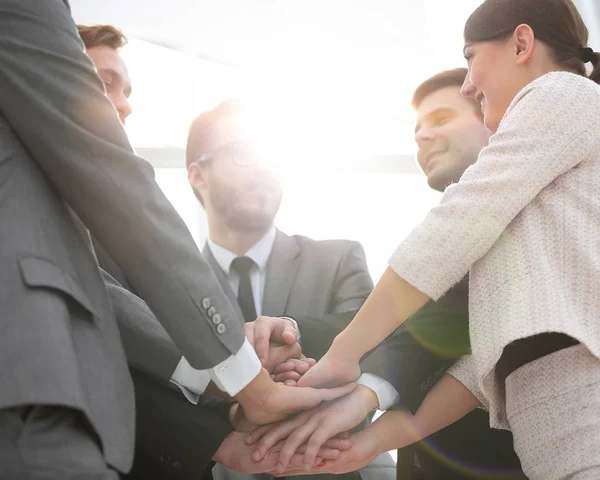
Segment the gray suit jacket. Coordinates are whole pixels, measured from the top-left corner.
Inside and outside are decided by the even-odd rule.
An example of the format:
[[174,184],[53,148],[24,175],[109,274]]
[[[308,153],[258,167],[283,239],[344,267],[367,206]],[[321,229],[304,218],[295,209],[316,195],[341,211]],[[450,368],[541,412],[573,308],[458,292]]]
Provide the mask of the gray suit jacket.
[[[267,266],[266,280],[261,314],[271,316],[289,316],[297,321],[302,336],[301,341],[304,354],[318,359],[327,351],[333,339],[353,319],[353,314],[347,314],[359,309],[374,288],[368,269],[363,248],[359,243],[346,240],[332,240],[318,241],[302,236],[289,236],[279,230]],[[394,479],[394,464],[389,456],[384,455],[371,464],[357,472],[342,475],[320,474],[311,476],[314,480],[353,479]],[[213,268],[222,287],[237,311],[240,324],[245,323],[235,295],[231,289],[227,277],[218,264],[209,247],[205,245],[203,253],[209,264]],[[265,480],[274,478],[269,475],[248,475],[225,469],[222,465],[216,465],[212,475],[217,480]],[[331,325],[323,318],[332,320]]]
[[[275,241],[267,264],[266,281],[263,297],[262,314],[270,316],[289,316],[295,318],[309,317],[318,318],[328,314],[359,310],[373,288],[373,283],[368,271],[364,250],[358,242],[346,240],[330,240],[318,241],[302,236],[289,236],[278,230]],[[203,255],[216,274],[217,278],[237,313],[237,321],[243,324],[244,320],[238,304],[236,295],[231,289],[227,278],[215,259],[209,247],[205,245]],[[308,344],[310,340],[305,338],[301,343]],[[299,322],[301,332],[304,326]]]
[[[342,240],[316,241],[302,236],[290,236],[278,231],[272,252],[267,265],[267,277],[263,299],[263,314],[273,316],[291,316],[298,321],[305,355],[319,358],[325,353],[323,345],[329,346],[332,340],[352,319],[353,315],[342,313],[358,310],[374,286],[368,272],[363,249],[357,242]],[[181,357],[181,351],[177,348],[144,301],[129,292],[109,275],[104,276],[119,325],[129,365],[142,371],[164,384],[168,383]],[[205,246],[204,255],[232,306],[232,318],[242,327],[244,320],[235,295],[231,289],[226,277],[209,249]],[[331,314],[333,325],[326,325],[320,319],[327,314]],[[111,271],[113,277],[121,274]],[[316,348],[310,347],[314,343],[318,344]]]
[[[0,304],[2,311],[2,334],[0,338],[0,408],[23,404],[60,404],[83,410],[98,434],[107,463],[124,472],[130,467],[133,453],[134,414],[132,386],[113,313],[95,260],[69,212],[69,205],[122,269],[130,283],[147,302],[191,364],[197,368],[210,368],[241,348],[244,336],[228,301],[185,226],[155,182],[152,168],[143,159],[136,157],[84,49],[65,0],[0,0],[0,275]],[[207,311],[211,305],[219,312],[224,326],[219,334]]]

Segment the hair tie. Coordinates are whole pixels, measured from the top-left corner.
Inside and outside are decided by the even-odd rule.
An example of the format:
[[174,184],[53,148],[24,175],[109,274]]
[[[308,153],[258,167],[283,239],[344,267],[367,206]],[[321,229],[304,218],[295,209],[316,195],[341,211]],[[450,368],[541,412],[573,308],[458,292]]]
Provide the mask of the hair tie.
[[593,62],[593,61],[595,57],[595,53],[593,49],[589,47],[581,47],[579,50],[579,57],[584,63]]

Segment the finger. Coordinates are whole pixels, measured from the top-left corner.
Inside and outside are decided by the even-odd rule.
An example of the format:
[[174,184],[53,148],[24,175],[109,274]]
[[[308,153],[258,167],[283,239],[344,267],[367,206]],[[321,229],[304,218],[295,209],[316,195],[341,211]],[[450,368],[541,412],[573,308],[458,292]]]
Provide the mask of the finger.
[[273,328],[273,324],[270,320],[270,317],[266,317],[260,316],[254,323],[254,344],[255,350],[263,366],[268,363],[269,353],[269,342],[272,335]]
[[285,386],[296,387],[297,385],[297,381],[289,379],[287,380],[285,380],[284,384]]
[[301,359],[309,365],[309,367],[313,367],[318,362],[313,358],[303,358],[305,359]]
[[286,344],[291,345],[297,342],[297,333],[294,327],[290,325],[291,326],[286,326],[282,334],[282,339]]
[[258,461],[265,457],[268,452],[279,442],[288,438],[295,430],[303,425],[310,417],[310,412],[305,412],[289,420],[282,421],[276,424],[257,428],[250,434],[246,444],[257,444],[253,453],[253,460]]
[[294,371],[288,371],[278,374],[274,375],[274,380],[277,382],[284,382],[287,380],[292,380],[296,382],[301,378],[300,374]]
[[306,443],[307,441],[318,427],[321,421],[320,415],[316,415],[299,428],[298,428],[290,434],[284,444],[279,456],[279,463],[283,465],[286,468],[292,457],[302,445]]
[[[268,472],[277,477],[282,476],[290,476],[304,473],[303,460],[303,455],[295,455],[291,460],[289,465],[287,469],[283,469],[283,467],[279,463],[273,471]],[[321,464],[323,460],[319,458]]]
[[[296,453],[291,459],[288,466],[284,467],[281,462],[278,462],[276,471],[279,475],[285,473],[288,477],[293,473],[300,473],[306,470],[306,467],[303,466],[303,456]],[[319,464],[323,462],[323,460],[319,458]]]
[[284,343],[291,345],[297,342],[298,337],[298,333],[294,324],[290,320],[286,318],[282,318],[284,321],[283,326],[283,330],[281,333],[281,338]]
[[273,371],[274,374],[276,374],[295,370],[295,365],[292,361],[287,360],[286,361],[278,365]]
[[261,439],[268,433],[272,430],[281,424],[286,422],[281,422],[279,423],[275,423],[258,427],[253,430],[246,436],[245,443],[248,445],[250,445],[257,442]]
[[271,340],[276,341],[290,345],[297,343],[297,334],[296,330],[293,325],[288,319],[275,317],[263,317],[268,318],[272,326]]
[[325,447],[340,450],[348,450],[352,444],[350,440],[346,438],[339,438],[335,437],[326,441],[322,446]]
[[[324,446],[319,452],[318,458],[322,458],[328,460],[335,460],[340,456],[341,452],[339,449],[331,448]],[[306,445],[301,445],[296,452],[298,454],[304,454],[306,451]]]
[[284,362],[279,365],[272,371],[279,374],[278,369],[282,371],[294,370],[301,374],[305,373],[309,370],[310,366],[306,360],[293,358],[289,358]]
[[295,370],[298,374],[302,375],[306,373],[310,368],[309,364],[301,361],[297,361],[296,363],[295,361]]
[[251,345],[254,347],[254,322],[246,322],[244,325],[244,329],[245,335]]
[[336,433],[330,431],[327,427],[316,430],[311,436],[307,444],[305,454],[305,465],[308,466],[313,465],[317,456],[325,443]]

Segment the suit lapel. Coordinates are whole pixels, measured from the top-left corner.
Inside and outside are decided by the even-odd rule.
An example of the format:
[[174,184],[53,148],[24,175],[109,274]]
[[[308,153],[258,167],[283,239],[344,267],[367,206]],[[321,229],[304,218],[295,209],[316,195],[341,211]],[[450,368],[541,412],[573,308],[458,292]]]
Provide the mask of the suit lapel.
[[226,275],[215,259],[207,243],[205,243],[202,253],[207,262],[215,274],[222,288],[230,302],[237,316],[237,319],[241,325],[245,323],[243,314],[239,305],[236,294],[232,290]]
[[263,297],[262,314],[272,316],[283,315],[295,280],[299,265],[300,257],[300,250],[295,239],[277,230],[277,235],[267,264],[265,288]]

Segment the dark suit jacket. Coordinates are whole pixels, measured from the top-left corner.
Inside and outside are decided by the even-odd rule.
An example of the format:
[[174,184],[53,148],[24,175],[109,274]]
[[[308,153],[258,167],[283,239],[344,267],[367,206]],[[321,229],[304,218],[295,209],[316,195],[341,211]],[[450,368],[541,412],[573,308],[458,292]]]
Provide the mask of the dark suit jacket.
[[[453,363],[463,355],[470,353],[468,322],[468,280],[464,279],[437,302],[430,301],[360,363],[362,371],[375,374],[389,381],[400,394],[399,406],[415,412],[430,389]],[[431,436],[416,446],[417,457],[428,478],[438,480],[488,478],[491,472],[503,478],[523,478],[519,460],[513,449],[512,434],[508,431],[490,429],[488,414],[482,410],[476,410],[452,425]]]
[[[195,368],[210,368],[240,349],[245,336],[235,321],[231,307],[183,223],[154,180],[152,166],[135,155],[78,34],[66,0],[1,0],[0,5],[0,240],[0,300],[3,328],[0,337],[0,409],[25,404],[59,404],[82,410],[97,433],[106,462],[121,472],[130,469],[134,442],[134,405],[133,390],[116,324],[96,261],[70,213],[71,208],[117,263],[135,290],[146,300],[188,360]],[[206,305],[210,304],[219,313],[226,330],[219,334]]]
[[[112,277],[129,284],[127,278],[98,242],[94,242],[100,263],[113,276],[105,275],[108,291],[119,325],[136,390],[137,422],[137,439],[134,472],[153,479],[198,478],[223,439],[222,435],[207,435],[207,428],[201,428],[199,420],[196,429],[189,429],[185,419],[207,419],[205,405],[195,408],[178,392],[170,391],[169,381],[181,357],[180,353],[143,300],[130,293]],[[372,281],[369,275],[363,249],[358,243],[344,240],[315,241],[305,237],[292,237],[278,232],[268,264],[262,312],[267,315],[287,315],[297,318],[305,354],[319,359],[329,347],[333,339],[353,317],[342,315],[333,318],[331,323],[298,316],[303,311],[317,316],[360,307],[372,289]],[[244,322],[236,298],[226,278],[210,252],[205,249],[206,258],[238,316],[236,320],[241,326]],[[182,466],[178,473],[168,467],[156,469],[150,477],[147,469],[161,464],[161,458]],[[163,427],[168,424],[173,435],[162,435]],[[170,413],[173,408],[179,409],[176,414]],[[347,478],[356,478],[351,473]]]
[[[119,328],[135,389],[136,411],[136,438],[134,463],[131,473],[123,478],[130,480],[172,480],[199,479],[222,442],[231,431],[228,414],[232,402],[208,395],[201,396],[198,406],[190,403],[177,388],[168,384],[181,356],[176,346],[144,301],[121,286],[111,275],[103,271],[103,277]],[[119,274],[118,267],[107,263],[113,273]]]

